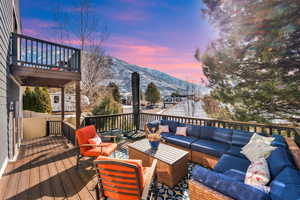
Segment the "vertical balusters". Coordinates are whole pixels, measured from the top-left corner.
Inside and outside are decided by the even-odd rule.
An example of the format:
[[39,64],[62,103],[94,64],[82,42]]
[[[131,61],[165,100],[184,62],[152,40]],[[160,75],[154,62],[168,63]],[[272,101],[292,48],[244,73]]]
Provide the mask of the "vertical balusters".
[[48,65],[48,44],[46,44],[46,63],[44,64]]
[[[28,42],[26,38],[25,41],[25,62],[29,61],[27,60],[28,50]],[[26,63],[26,65],[27,65],[27,64]]]
[[54,45],[50,45],[50,62],[51,68],[53,65],[53,50],[52,46]]

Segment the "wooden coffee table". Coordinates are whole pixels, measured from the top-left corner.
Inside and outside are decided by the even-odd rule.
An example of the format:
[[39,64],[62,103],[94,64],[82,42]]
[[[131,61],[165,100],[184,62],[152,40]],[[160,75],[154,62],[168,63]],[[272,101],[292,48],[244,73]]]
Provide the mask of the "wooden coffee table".
[[185,176],[187,175],[188,171],[188,152],[171,146],[166,144],[160,143],[158,150],[154,152],[151,150],[150,145],[147,139],[143,139],[136,142],[132,143],[128,145],[128,153],[130,159],[135,159],[142,160],[144,166],[150,166],[154,158],[158,160],[156,172],[157,174],[157,178],[158,182],[162,183],[172,188]]

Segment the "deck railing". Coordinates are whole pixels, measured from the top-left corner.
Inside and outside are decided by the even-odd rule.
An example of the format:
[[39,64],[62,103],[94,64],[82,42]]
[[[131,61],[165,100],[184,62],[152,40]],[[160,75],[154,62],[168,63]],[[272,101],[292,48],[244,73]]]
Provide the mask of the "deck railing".
[[49,120],[47,121],[46,122],[46,135],[49,136],[56,136],[61,135],[61,129],[62,131],[61,125],[61,121],[59,120]]
[[[300,132],[299,128],[290,126],[270,125],[264,124],[243,122],[209,119],[196,118],[190,117],[178,116],[174,116],[158,114],[144,113],[140,113],[139,119],[140,121],[140,125],[139,130],[136,131],[133,118],[133,113],[127,113],[125,114],[104,115],[84,117],[86,118],[82,121],[82,126],[93,125],[96,127],[97,132],[101,133],[109,131],[113,129],[119,129],[126,133],[138,131],[144,131],[144,125],[150,122],[157,120],[172,120],[181,123],[197,125],[206,126],[211,126],[221,128],[227,128],[237,130],[241,130],[269,134],[267,135],[277,134],[289,137],[294,137],[297,144],[300,146]],[[63,134],[71,143],[76,144],[75,133],[76,129],[75,126],[67,122],[63,122],[62,125]]]
[[254,123],[245,122],[231,121],[212,119],[206,119],[190,117],[175,116],[167,115],[155,114],[145,113],[141,113],[140,116],[140,130],[143,130],[145,124],[156,120],[173,120],[182,123],[192,124],[196,125],[207,126],[211,126],[221,128],[227,128],[231,129],[248,131],[253,132],[265,133],[270,135],[275,134],[283,135],[286,136],[291,137],[297,135],[298,135],[295,129],[295,127],[289,126],[283,126],[271,124],[271,125],[266,124]]
[[59,71],[80,72],[80,50],[75,48],[51,42],[19,34],[15,33],[12,33],[11,40],[11,53],[10,51],[11,59],[11,64],[14,66],[28,67],[40,69],[45,69],[50,70]]
[[83,125],[95,125],[97,132],[104,132],[109,131],[113,129],[119,129],[125,132],[130,132],[135,131],[133,117],[133,113],[127,113],[125,114],[103,115],[87,117],[84,120]]
[[76,126],[68,122],[64,122],[66,121],[62,122],[62,126],[63,136],[65,136],[68,140],[70,142],[74,145],[76,144],[76,138],[75,134],[76,130]]

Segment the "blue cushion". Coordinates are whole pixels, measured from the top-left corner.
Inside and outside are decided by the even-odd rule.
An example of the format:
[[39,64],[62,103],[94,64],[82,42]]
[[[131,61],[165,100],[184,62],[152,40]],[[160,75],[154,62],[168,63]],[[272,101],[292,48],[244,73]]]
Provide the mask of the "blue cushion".
[[243,146],[247,144],[252,136],[254,134],[251,132],[244,131],[238,130],[233,130],[232,137],[232,144],[235,145]]
[[178,135],[172,135],[174,134],[166,136],[163,138],[166,139],[167,142],[177,145],[187,148],[190,148],[191,143],[197,140],[197,139],[189,137]]
[[232,169],[231,169],[227,171],[223,173],[223,174],[232,178],[236,180],[236,181],[243,182],[244,182],[246,174],[247,173],[238,170]]
[[197,151],[208,154],[213,156],[220,157],[221,157],[224,152],[229,148],[229,145],[224,143],[218,142],[211,140],[207,140],[199,139],[201,140],[197,140],[191,144],[191,149],[195,151]]
[[231,129],[221,128],[216,128],[212,137],[212,139],[219,142],[223,142],[229,144],[231,144],[232,136],[232,131]]
[[167,132],[163,132],[161,133],[160,134],[163,139],[164,139],[169,136],[171,136],[175,134],[173,133]]
[[300,198],[300,173],[299,171],[289,167],[286,167],[281,171],[271,183],[270,185],[271,189],[270,194],[272,200],[299,200]]
[[226,154],[228,154],[239,157],[246,159],[246,158],[241,152],[241,148],[243,147],[239,146],[232,145],[226,152]]
[[215,127],[205,126],[201,126],[201,139],[212,139],[214,132],[215,128],[216,129]]
[[273,146],[287,148],[288,146],[283,136],[277,134],[273,134],[272,137],[276,138],[273,140],[271,145]]
[[151,121],[153,122],[149,122],[147,125],[148,129],[157,128],[158,128],[158,127],[160,123],[160,121]]
[[273,179],[271,184],[277,182],[275,181],[280,182],[286,184],[293,184],[300,185],[300,171],[290,167],[286,167]]
[[201,130],[202,130],[201,126],[195,125],[187,125],[187,136],[196,138],[200,139],[201,135]]
[[175,133],[176,131],[176,127],[177,129],[178,122],[170,120],[161,120],[161,125],[168,125],[169,127],[169,131]]
[[292,159],[291,156],[287,150],[279,147],[272,151],[272,152],[270,155],[267,159],[268,164],[270,171],[271,177],[272,179],[276,177],[280,172],[280,171],[286,167],[290,167],[294,168],[294,165],[291,159]]
[[231,169],[234,169],[243,172],[247,173],[246,172],[250,164],[251,164],[249,160],[234,156],[226,154],[223,154],[221,158],[219,160],[217,164],[215,165],[214,170],[215,171],[223,173]]
[[192,179],[201,183],[212,189],[232,198],[238,200],[270,200],[269,195],[251,186],[245,184],[241,182],[237,181],[230,177],[213,171],[211,171],[198,165],[196,166],[195,166],[192,172]]

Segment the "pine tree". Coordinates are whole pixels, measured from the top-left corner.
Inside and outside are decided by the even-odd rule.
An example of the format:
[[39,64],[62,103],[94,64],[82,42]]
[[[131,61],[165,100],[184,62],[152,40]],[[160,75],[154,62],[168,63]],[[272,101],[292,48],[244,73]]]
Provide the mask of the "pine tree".
[[95,115],[106,115],[115,114],[119,114],[123,112],[122,107],[119,103],[114,100],[113,97],[109,96],[108,96],[104,98],[101,103],[92,110],[92,114]]
[[113,97],[116,102],[120,102],[121,98],[121,96],[119,92],[119,88],[114,82],[110,82],[108,86],[108,87],[111,91],[111,93]]
[[203,11],[204,15],[220,30],[220,39],[214,41],[202,55],[196,54],[196,58],[202,62],[204,67],[203,69],[210,82],[210,86],[214,89],[213,96],[230,107],[233,112],[234,120],[269,122],[274,119],[287,119],[293,122],[300,117],[300,95],[299,91],[300,79],[300,63],[299,59],[300,51],[300,25],[299,21],[300,15],[300,3],[296,0],[287,0],[283,1],[273,0],[247,0],[243,1],[237,0],[224,1],[220,0],[204,0],[206,7]]
[[154,83],[152,82],[148,84],[145,94],[146,100],[152,104],[154,104],[160,101],[160,93],[158,89]]
[[26,87],[25,91],[23,95],[23,109],[26,110],[32,110],[30,111],[34,110],[35,102],[35,93],[30,89],[32,88]]

